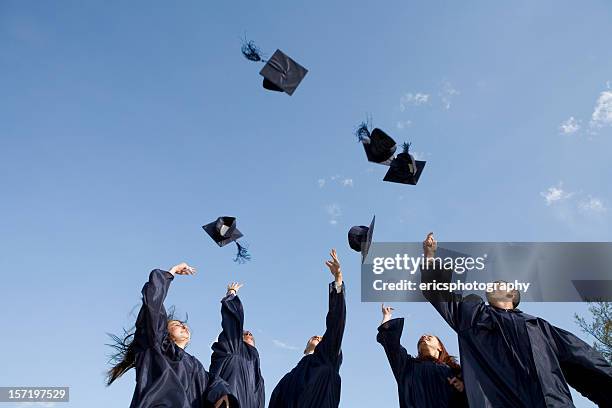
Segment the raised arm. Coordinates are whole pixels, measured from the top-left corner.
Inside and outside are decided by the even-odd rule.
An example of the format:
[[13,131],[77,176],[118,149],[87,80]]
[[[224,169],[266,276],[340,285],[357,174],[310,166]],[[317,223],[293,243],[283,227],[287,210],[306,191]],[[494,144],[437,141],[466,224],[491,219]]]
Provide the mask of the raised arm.
[[229,353],[233,353],[238,350],[243,341],[244,312],[242,303],[237,295],[238,290],[244,285],[236,283],[232,283],[228,285],[225,297],[221,300],[222,330],[217,341],[213,347],[216,351],[223,351]]
[[143,286],[142,293],[142,305],[136,323],[135,341],[141,348],[152,347],[160,344],[167,332],[167,314],[163,303],[167,295],[170,284],[176,275],[191,275],[195,273],[195,269],[190,267],[186,263],[181,263],[166,271],[159,269],[155,269],[150,273],[148,282]]
[[334,282],[330,283],[329,288],[329,301],[328,312],[326,318],[326,330],[320,342],[315,349],[314,353],[336,363],[340,362],[341,347],[343,335],[345,327],[346,316],[345,289],[339,261],[335,249],[332,249],[331,254],[332,259],[325,263],[334,277]]
[[601,407],[609,405],[612,400],[612,368],[609,362],[607,362],[601,354],[586,343],[571,333],[551,325],[549,325],[553,339],[557,348],[557,357],[560,363],[563,374],[569,384],[584,396]]
[[[472,319],[477,310],[483,303],[482,299],[476,295],[470,295],[464,299],[462,295],[444,290],[437,290],[428,285],[428,289],[422,290],[423,295],[432,305],[450,326],[456,331],[461,330],[471,325]],[[432,285],[435,283],[450,283],[452,279],[453,270],[444,268],[443,265],[435,260],[435,255],[437,248],[437,243],[433,237],[433,233],[429,233],[423,244],[423,253],[426,258],[425,267],[421,269],[421,284]]]
[[382,304],[383,319],[381,325],[378,327],[377,342],[381,344],[384,349],[393,373],[397,381],[401,379],[405,373],[407,364],[412,358],[400,343],[404,322],[404,318],[398,318],[392,319],[392,308],[383,306]]

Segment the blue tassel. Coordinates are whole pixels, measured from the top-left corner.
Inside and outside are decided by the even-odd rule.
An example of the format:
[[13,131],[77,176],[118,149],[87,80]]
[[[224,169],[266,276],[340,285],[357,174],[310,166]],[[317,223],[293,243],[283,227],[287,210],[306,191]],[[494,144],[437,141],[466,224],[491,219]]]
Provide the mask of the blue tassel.
[[248,40],[244,39],[242,44],[241,51],[245,58],[251,61],[260,62],[258,61],[263,61],[261,51],[255,44],[252,40],[246,41]]
[[404,141],[402,148],[403,146],[403,153],[404,153],[408,154],[409,150],[410,146],[411,148],[411,143],[405,142]]
[[236,241],[236,243],[238,251],[234,260],[234,262],[236,262],[240,264],[243,264],[251,260],[251,256],[248,251],[246,246],[241,245],[240,243]]
[[369,121],[370,120],[365,120],[367,121],[362,121],[361,123],[355,131],[355,134],[358,139],[358,141],[363,143],[366,142],[366,143],[370,141]]

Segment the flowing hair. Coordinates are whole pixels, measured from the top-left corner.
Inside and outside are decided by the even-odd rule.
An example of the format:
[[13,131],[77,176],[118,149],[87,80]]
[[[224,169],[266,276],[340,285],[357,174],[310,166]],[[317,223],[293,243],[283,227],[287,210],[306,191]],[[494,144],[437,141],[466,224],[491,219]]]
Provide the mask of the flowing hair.
[[[105,344],[113,349],[108,361],[111,366],[106,373],[106,386],[110,386],[113,382],[135,366],[137,349],[134,343],[134,337],[136,329],[134,324],[129,330],[123,329],[123,334],[119,336],[111,333],[107,333],[112,342]],[[167,313],[167,322],[176,320],[184,323],[188,320],[188,315],[184,321],[179,320],[175,318],[175,307],[171,306]]]
[[[431,360],[437,363],[441,364],[445,364],[451,368],[456,374],[460,372],[461,368],[459,363],[457,362],[456,357],[449,354],[441,340],[436,336],[432,336],[437,339],[440,346],[441,350],[437,359],[431,357],[427,357],[421,356],[420,351],[417,359],[422,360]],[[420,343],[424,341],[419,339],[417,343],[417,351]]]

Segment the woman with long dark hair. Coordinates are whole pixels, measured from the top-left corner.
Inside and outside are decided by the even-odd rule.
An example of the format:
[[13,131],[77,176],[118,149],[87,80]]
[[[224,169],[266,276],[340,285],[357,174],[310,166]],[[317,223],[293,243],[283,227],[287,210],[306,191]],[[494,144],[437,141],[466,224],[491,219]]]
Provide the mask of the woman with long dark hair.
[[420,337],[417,343],[418,352],[417,357],[412,357],[400,343],[404,321],[403,317],[392,319],[393,308],[383,306],[382,307],[383,320],[378,329],[377,341],[383,346],[398,386],[400,408],[462,408],[467,407],[467,400],[465,396],[463,381],[461,379],[461,369],[455,358],[450,356],[440,339],[434,335],[426,334]]
[[184,350],[191,339],[191,333],[188,326],[182,321],[169,318],[163,303],[166,297],[170,284],[176,275],[194,275],[195,269],[182,262],[167,271],[157,269],[152,271],[142,290],[142,306],[137,317],[134,333],[126,333],[123,338],[113,336],[116,344],[112,345],[117,353],[113,356],[114,366],[109,369],[107,375],[107,385],[111,384],[119,377],[132,368],[136,369],[136,386],[130,408],[168,407],[175,408],[229,407],[231,395],[226,383],[218,378],[211,378],[199,360]]

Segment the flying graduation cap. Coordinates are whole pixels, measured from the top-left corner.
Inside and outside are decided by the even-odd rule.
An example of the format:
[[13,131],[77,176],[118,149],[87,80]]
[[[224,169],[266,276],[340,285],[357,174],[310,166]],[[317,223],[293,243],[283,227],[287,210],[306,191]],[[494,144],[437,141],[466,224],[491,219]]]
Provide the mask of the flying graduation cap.
[[264,59],[261,50],[257,47],[253,41],[248,41],[244,39],[241,50],[244,57],[251,61],[258,62],[266,62],[260,73],[264,78],[263,83],[263,87],[268,90],[281,92],[285,92],[290,95],[294,93],[300,83],[309,71],[278,49],[274,53],[268,60]]
[[362,257],[362,263],[364,263],[371,245],[374,228],[375,220],[375,215],[371,222],[369,227],[365,226],[354,226],[349,230],[348,234],[348,238],[349,246],[354,250],[361,253]]
[[363,145],[368,161],[385,165],[389,165],[397,148],[396,143],[391,137],[379,128],[375,128],[370,132],[369,128],[371,119],[368,118],[359,125],[355,132],[358,139]]
[[234,261],[241,264],[251,260],[251,255],[247,252],[247,247],[239,243],[238,239],[244,236],[236,227],[236,218],[227,216],[217,217],[217,220],[203,226],[202,227],[215,242],[221,247],[222,247],[232,242],[235,242],[237,246],[237,253]]
[[409,153],[410,143],[404,143],[403,146],[402,153],[398,154],[393,160],[390,165],[390,167],[383,180],[385,181],[405,184],[416,185],[427,162],[423,161],[415,160],[413,156]]

